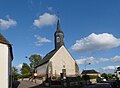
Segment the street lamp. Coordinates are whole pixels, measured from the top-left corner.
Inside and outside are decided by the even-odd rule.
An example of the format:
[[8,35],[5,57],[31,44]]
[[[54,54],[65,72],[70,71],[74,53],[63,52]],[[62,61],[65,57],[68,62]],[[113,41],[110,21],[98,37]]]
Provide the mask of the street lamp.
[[85,63],[85,71],[88,64],[89,65],[92,63]]

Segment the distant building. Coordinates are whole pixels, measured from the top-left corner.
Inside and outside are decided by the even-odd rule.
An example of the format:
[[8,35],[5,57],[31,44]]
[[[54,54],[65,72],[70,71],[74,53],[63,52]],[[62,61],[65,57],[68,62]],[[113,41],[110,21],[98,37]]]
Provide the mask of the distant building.
[[83,70],[81,74],[82,75],[91,75],[96,76],[100,76],[100,73],[94,70]]
[[6,39],[0,34],[0,87],[3,88],[12,88],[12,80],[11,67],[11,63],[13,59],[12,47],[8,40]]
[[55,45],[55,49],[48,53],[43,59],[38,66],[35,67],[38,76],[42,76],[47,78],[60,77],[61,72],[62,73],[66,75],[67,76],[77,76],[79,73],[79,69],[77,64],[73,57],[72,57],[68,51],[65,47],[64,42],[64,34],[61,29],[60,27],[60,23],[58,19],[57,28],[57,29],[55,33],[54,34]]
[[120,81],[120,67],[118,67],[116,73],[116,74]]
[[100,73],[94,70],[83,70],[81,74],[81,76],[83,76],[87,75],[88,78],[89,76],[89,81],[92,83],[96,83],[97,81],[97,77],[100,77]]

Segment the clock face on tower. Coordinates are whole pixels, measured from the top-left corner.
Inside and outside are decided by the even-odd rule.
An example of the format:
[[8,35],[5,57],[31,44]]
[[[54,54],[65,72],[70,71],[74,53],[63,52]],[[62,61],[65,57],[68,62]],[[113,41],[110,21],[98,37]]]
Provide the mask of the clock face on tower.
[[60,42],[60,37],[57,37],[56,39],[57,43]]

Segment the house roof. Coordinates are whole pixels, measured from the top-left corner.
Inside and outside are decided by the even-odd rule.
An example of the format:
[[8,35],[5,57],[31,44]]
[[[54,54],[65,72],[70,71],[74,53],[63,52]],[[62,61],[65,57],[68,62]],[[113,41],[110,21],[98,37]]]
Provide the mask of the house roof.
[[51,51],[47,54],[46,55],[40,62],[39,65],[35,66],[35,68],[36,68],[44,64],[45,63],[47,63],[51,58],[51,57],[58,51],[54,49],[54,50]]
[[11,43],[7,40],[7,39],[2,36],[2,34],[0,34],[0,43],[9,44]]
[[97,74],[100,73],[94,70],[83,70],[81,74]]
[[120,69],[116,70],[119,71],[120,71]]
[[2,43],[8,45],[8,46],[10,50],[10,54],[12,58],[13,61],[13,58],[12,47],[9,41],[4,37],[2,36],[4,35],[0,34],[0,43]]
[[117,71],[120,71],[120,67],[119,68],[118,66]]

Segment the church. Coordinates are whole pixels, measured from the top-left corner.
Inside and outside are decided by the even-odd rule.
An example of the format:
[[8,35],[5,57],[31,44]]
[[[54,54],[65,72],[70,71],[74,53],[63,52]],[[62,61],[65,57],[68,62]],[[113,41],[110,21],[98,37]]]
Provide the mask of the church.
[[48,78],[56,77],[60,77],[62,73],[65,74],[66,77],[74,77],[78,75],[79,73],[79,68],[75,60],[74,59],[65,47],[64,40],[64,34],[62,30],[61,30],[59,18],[57,24],[57,29],[55,33],[54,32],[54,37],[55,49],[54,49],[47,54],[46,55],[41,61],[38,66],[35,67],[35,68],[37,75],[38,76],[42,76]]

